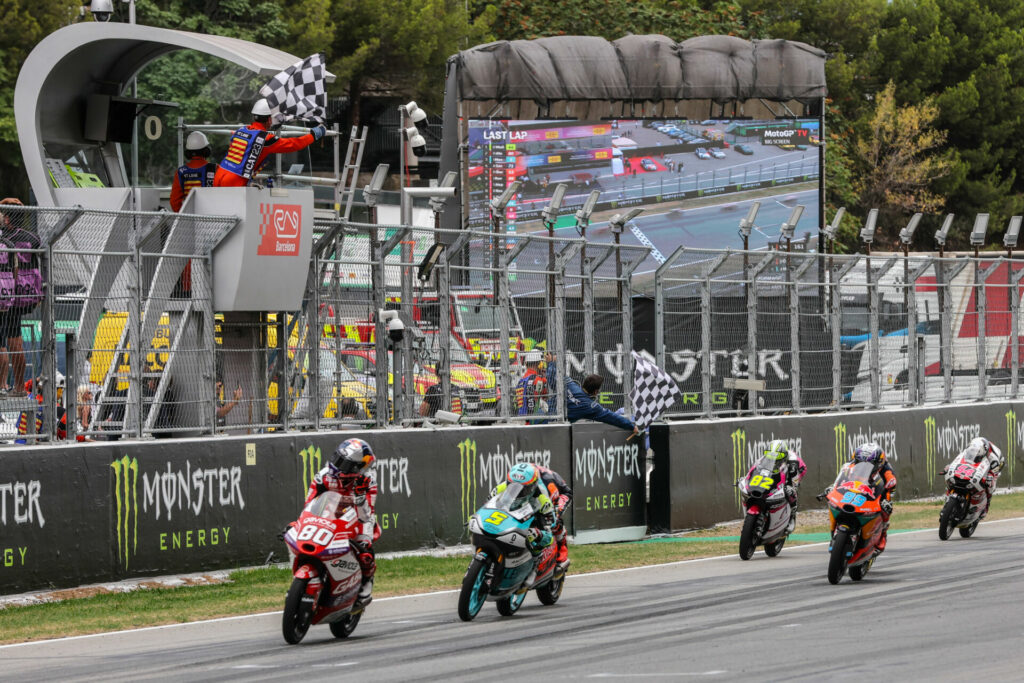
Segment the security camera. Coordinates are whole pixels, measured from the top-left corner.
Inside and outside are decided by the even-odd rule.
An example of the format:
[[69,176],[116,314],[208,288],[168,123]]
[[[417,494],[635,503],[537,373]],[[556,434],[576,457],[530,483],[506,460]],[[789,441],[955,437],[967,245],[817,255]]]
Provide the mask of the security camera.
[[426,142],[415,126],[410,126],[405,129],[405,135],[409,142],[413,154],[418,157],[426,154]]
[[405,326],[401,319],[397,316],[388,321],[388,333],[389,337],[393,342],[397,343],[402,341],[404,336]]
[[114,9],[112,0],[93,0],[88,4],[95,20],[99,22],[107,22],[111,19]]

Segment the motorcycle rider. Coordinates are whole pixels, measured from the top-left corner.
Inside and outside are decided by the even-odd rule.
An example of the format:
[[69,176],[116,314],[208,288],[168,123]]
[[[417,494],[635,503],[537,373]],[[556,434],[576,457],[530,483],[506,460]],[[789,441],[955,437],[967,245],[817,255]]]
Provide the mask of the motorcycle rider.
[[806,473],[806,464],[797,453],[789,448],[786,441],[777,439],[770,442],[765,452],[765,456],[776,462],[775,473],[785,471],[786,477],[784,488],[784,492],[791,509],[791,516],[786,533],[792,533],[795,529],[798,504],[797,490],[800,482]]
[[322,124],[315,127],[307,134],[292,138],[280,137],[271,132],[272,118],[270,107],[266,99],[258,99],[252,108],[253,122],[236,130],[230,141],[226,155],[217,168],[213,183],[215,187],[243,187],[251,183],[271,154],[279,154],[297,151],[304,149],[325,135],[327,129]]
[[491,492],[492,497],[505,491],[510,484],[518,484],[523,488],[512,508],[517,508],[528,501],[532,501],[532,506],[536,513],[531,523],[532,530],[529,548],[536,555],[553,542],[551,530],[555,522],[554,507],[540,478],[540,472],[536,465],[529,463],[518,463],[509,470],[505,480],[497,485]]
[[[879,500],[884,527],[877,548],[880,552],[885,550],[889,521],[893,507],[891,499],[897,483],[897,479],[887,459],[883,449],[876,442],[867,442],[857,447],[850,460],[840,471],[834,484],[826,490],[826,494],[836,486],[846,480],[848,474],[857,463],[864,462],[872,463],[873,467],[870,479],[868,483],[874,487],[875,495]],[[834,533],[834,519],[831,526]]]
[[375,519],[375,504],[378,492],[378,488],[374,471],[375,457],[369,444],[361,439],[353,438],[342,442],[336,449],[330,462],[313,477],[306,498],[306,504],[325,491],[334,491],[340,494],[342,506],[353,506],[362,525],[360,532],[350,544],[356,549],[356,556],[362,572],[362,582],[357,603],[365,607],[372,599],[373,578],[376,570],[375,553],[371,544],[380,534],[380,528]]
[[556,510],[555,523],[551,531],[558,545],[558,555],[557,560],[561,569],[566,569],[569,565],[566,534],[563,522],[563,514],[572,499],[572,490],[562,477],[555,471],[540,465],[534,465],[539,471],[540,478],[552,501]]
[[[968,462],[979,466],[972,478],[975,485],[979,485],[986,491],[986,506],[979,519],[984,519],[989,511],[990,504],[996,488],[996,482],[1005,463],[1005,459],[999,449],[990,441],[983,437],[976,437],[968,445],[951,463],[940,471],[949,480],[952,476],[946,473],[955,471],[956,467],[963,462]],[[982,467],[987,462],[987,471]]]

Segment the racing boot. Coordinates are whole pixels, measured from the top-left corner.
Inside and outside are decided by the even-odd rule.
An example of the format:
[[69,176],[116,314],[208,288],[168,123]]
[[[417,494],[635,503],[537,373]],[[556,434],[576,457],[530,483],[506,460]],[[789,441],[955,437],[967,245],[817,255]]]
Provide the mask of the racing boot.
[[797,505],[794,501],[791,505],[791,517],[788,523],[786,531],[787,536],[795,531],[797,512]]
[[371,577],[363,581],[361,585],[359,594],[354,607],[364,607],[372,601],[372,590],[374,581],[372,575]]

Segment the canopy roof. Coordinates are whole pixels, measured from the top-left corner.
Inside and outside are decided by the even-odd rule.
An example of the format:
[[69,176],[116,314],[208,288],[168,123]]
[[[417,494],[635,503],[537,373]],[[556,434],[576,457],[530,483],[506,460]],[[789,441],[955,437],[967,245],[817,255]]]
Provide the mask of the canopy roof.
[[825,96],[825,52],[803,43],[783,40],[746,40],[729,36],[702,36],[679,42],[662,35],[630,35],[611,42],[599,37],[571,36],[495,42],[468,49],[449,58],[449,68],[456,68],[459,99],[504,102],[527,99],[547,108],[557,102],[580,101],[672,101],[700,99],[721,102],[761,99],[780,102],[795,101],[808,104]]

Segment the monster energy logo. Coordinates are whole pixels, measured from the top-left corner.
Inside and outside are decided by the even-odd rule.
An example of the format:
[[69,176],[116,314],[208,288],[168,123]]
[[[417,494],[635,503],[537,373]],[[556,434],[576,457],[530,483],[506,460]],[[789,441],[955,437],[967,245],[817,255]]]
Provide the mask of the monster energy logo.
[[[731,433],[732,449],[733,481],[736,481],[745,474],[746,456],[746,433],[744,429],[740,428]],[[738,486],[735,490],[735,496],[737,505],[741,505],[741,497]]]
[[468,520],[476,510],[477,481],[476,472],[476,465],[477,445],[475,441],[468,438],[458,444],[460,459],[460,472],[461,520]]
[[847,458],[846,448],[847,438],[847,429],[845,423],[840,422],[834,427],[835,441],[835,465],[837,474],[842,468]]
[[936,459],[938,443],[937,435],[936,422],[934,416],[930,416],[924,420],[925,432],[925,471],[928,473],[934,472],[936,467]]
[[130,556],[137,551],[138,503],[138,463],[136,458],[130,458],[126,455],[110,464],[114,474],[114,490],[116,506],[116,530],[119,560],[123,562],[127,570]]
[[302,462],[302,486],[301,495],[304,498],[314,477],[320,471],[322,458],[320,448],[311,445],[299,452]]
[[1007,448],[1006,461],[1010,484],[1012,485],[1014,481],[1014,465],[1016,458],[1018,438],[1016,412],[1011,409],[1005,413],[1006,423]]

